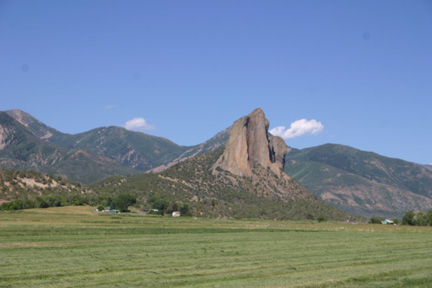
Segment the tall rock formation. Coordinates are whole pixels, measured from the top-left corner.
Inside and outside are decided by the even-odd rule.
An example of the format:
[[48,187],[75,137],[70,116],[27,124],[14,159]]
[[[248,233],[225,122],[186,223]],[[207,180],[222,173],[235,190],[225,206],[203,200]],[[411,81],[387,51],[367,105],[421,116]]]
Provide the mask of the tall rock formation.
[[268,134],[269,123],[262,109],[258,108],[248,115],[234,122],[231,130],[229,139],[226,145],[225,152],[217,165],[235,175],[242,176],[251,176],[253,168],[258,165],[264,168],[268,167],[278,175],[284,167],[284,161],[287,151],[287,147],[283,139],[279,137],[273,136]]
[[276,197],[285,202],[302,200],[315,201],[316,197],[284,172],[285,156],[288,151],[288,149],[283,139],[279,137],[268,134],[269,122],[265,117],[263,110],[258,108],[248,115],[239,119],[232,125],[229,138],[225,146],[225,150],[212,167],[212,174],[218,176],[230,174],[229,178],[231,182],[246,189],[250,192],[262,197],[271,198]]

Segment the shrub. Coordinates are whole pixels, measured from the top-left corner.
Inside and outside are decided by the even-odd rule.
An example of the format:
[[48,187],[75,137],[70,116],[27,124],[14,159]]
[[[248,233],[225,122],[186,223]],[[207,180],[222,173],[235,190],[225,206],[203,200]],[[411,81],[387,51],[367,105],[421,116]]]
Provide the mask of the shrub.
[[58,207],[62,206],[62,199],[60,195],[56,194],[49,194],[51,195],[47,195],[45,198],[48,203],[49,206],[52,207]]
[[169,205],[169,203],[167,200],[160,198],[154,197],[152,197],[148,199],[148,203],[152,206],[152,209],[157,209],[161,215],[164,215]]
[[129,212],[128,207],[131,206],[136,203],[136,196],[129,193],[123,193],[121,194],[120,194],[113,199],[111,204],[111,208],[120,210],[122,212]]
[[36,204],[35,206],[39,208],[48,208],[49,206],[49,204],[43,196],[37,196],[36,199]]
[[320,222],[326,221],[327,219],[324,215],[320,215],[317,217],[317,221]]
[[427,218],[427,214],[425,212],[421,211],[417,213],[414,218],[415,218],[415,225],[420,226],[428,226]]
[[407,225],[414,226],[415,224],[414,215],[415,217],[414,211],[410,211],[406,212],[402,219],[402,225]]
[[427,212],[423,211],[420,211],[416,213],[414,211],[410,211],[406,212],[402,219],[402,225],[419,226],[432,226],[432,210],[431,210]]
[[375,216],[371,217],[368,223],[371,224],[380,224],[386,219],[383,217],[378,216]]
[[180,212],[182,216],[191,216],[191,214],[189,210],[189,206],[186,204],[184,204],[183,207],[180,208]]
[[428,212],[426,216],[427,222],[429,226],[432,226],[432,210],[428,211]]

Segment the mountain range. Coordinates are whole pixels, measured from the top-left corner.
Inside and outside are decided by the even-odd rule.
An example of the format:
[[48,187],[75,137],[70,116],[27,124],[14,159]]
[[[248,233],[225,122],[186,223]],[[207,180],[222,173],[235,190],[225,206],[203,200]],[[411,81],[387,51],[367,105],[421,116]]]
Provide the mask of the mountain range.
[[88,183],[100,180],[111,175],[127,175],[136,173],[136,171],[120,164],[109,158],[97,153],[91,151],[79,149],[67,149],[52,143],[46,140],[49,134],[56,131],[52,129],[46,131],[47,133],[43,134],[44,131],[40,129],[39,122],[29,122],[27,126],[22,124],[6,112],[0,112],[0,167],[4,168],[13,169],[35,170],[47,173],[64,176],[72,180]]
[[345,211],[366,216],[377,215],[391,217],[400,217],[408,210],[427,210],[432,209],[432,171],[418,164],[397,159],[385,157],[375,153],[363,151],[347,146],[332,144],[326,144],[319,146],[300,150],[292,149],[287,155],[286,160],[285,171],[316,195],[328,203]]
[[[347,212],[366,216],[377,215],[392,217],[399,217],[408,210],[427,210],[432,208],[432,172],[429,167],[397,159],[389,158],[343,145],[329,144],[300,150],[287,147],[281,138],[273,137],[268,133],[252,136],[240,128],[234,134],[241,138],[237,142],[240,150],[231,149],[229,143],[230,136],[235,125],[226,129],[204,143],[193,146],[180,146],[164,138],[127,130],[121,127],[104,127],[73,135],[66,134],[49,127],[25,112],[18,110],[0,111],[0,168],[35,170],[43,172],[63,176],[82,183],[93,183],[114,175],[131,177],[110,178],[94,185],[102,187],[108,182],[120,179],[136,179],[131,181],[141,182],[142,172],[163,172],[157,174],[149,173],[148,179],[157,179],[162,186],[166,185],[165,180],[172,184],[177,181],[189,183],[188,189],[199,189],[173,171],[189,171],[189,178],[199,184],[198,171],[191,173],[191,168],[179,168],[199,160],[208,163],[206,154],[216,162],[211,164],[211,177],[216,177],[220,170],[226,179],[236,178],[235,182],[242,187],[241,191],[253,194],[254,189],[242,189],[250,184],[242,184],[241,178],[254,178],[256,174],[264,175],[261,167],[276,173],[283,167],[289,179],[279,175],[280,182],[298,181],[296,183],[331,205]],[[272,194],[271,202],[278,197],[284,200],[284,193],[277,192],[276,185],[259,177],[255,179],[256,191],[264,191],[262,195],[255,193],[261,200],[265,193]],[[247,143],[256,137],[269,139],[269,146],[261,145],[249,147]],[[258,117],[262,127],[268,127],[268,121],[262,117]],[[174,173],[176,177],[174,182],[165,178]],[[249,125],[255,111],[250,114],[245,127]],[[244,154],[249,148],[256,152],[250,155]],[[222,189],[219,182],[212,190]],[[276,153],[285,147],[287,153]],[[213,159],[218,152],[222,158]],[[272,151],[268,158],[261,156]],[[269,185],[261,187],[260,181]],[[229,191],[239,191],[232,186]],[[209,200],[214,196],[206,196]]]
[[98,181],[112,175],[128,175],[145,172],[156,172],[161,171],[177,163],[195,155],[211,151],[225,144],[229,134],[229,129],[224,130],[211,139],[199,145],[191,146],[180,146],[164,138],[149,135],[144,133],[131,131],[121,127],[104,127],[73,135],[60,132],[46,125],[27,113],[20,110],[9,110],[0,113],[0,167],[12,169],[32,169],[63,176],[79,182],[90,183]]
[[284,172],[285,155],[288,150],[283,139],[268,134],[268,121],[261,109],[256,109],[252,113],[237,120],[231,127],[228,140],[224,146],[210,152],[192,157],[160,173],[152,173],[122,177],[112,177],[91,186],[93,190],[113,195],[117,193],[134,191],[140,198],[140,203],[148,203],[150,199],[165,199],[172,203],[177,203],[188,206],[194,215],[209,217],[252,218],[277,219],[316,219],[323,218],[337,220],[356,220],[360,218],[344,212],[325,203]]

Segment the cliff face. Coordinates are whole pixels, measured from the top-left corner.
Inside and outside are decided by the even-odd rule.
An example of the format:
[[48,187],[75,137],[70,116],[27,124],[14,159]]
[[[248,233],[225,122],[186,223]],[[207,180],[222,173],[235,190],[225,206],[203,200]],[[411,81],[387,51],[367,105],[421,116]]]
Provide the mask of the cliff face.
[[299,184],[284,172],[285,156],[288,149],[283,139],[279,137],[273,136],[268,134],[269,122],[266,118],[262,109],[256,109],[250,114],[235,121],[231,128],[229,140],[225,146],[225,150],[212,167],[212,174],[217,176],[221,179],[225,177],[235,185],[240,186],[252,193],[261,197],[270,198],[276,197],[285,202],[304,200],[312,201],[316,201],[316,197],[309,191]]
[[222,169],[226,170],[235,175],[242,176],[251,176],[253,168],[259,165],[264,168],[268,167],[278,175],[284,167],[284,161],[287,150],[286,144],[282,138],[274,136],[268,135],[269,122],[265,117],[263,110],[259,108],[248,115],[234,122],[231,130],[229,139],[226,145],[225,151],[218,164]]

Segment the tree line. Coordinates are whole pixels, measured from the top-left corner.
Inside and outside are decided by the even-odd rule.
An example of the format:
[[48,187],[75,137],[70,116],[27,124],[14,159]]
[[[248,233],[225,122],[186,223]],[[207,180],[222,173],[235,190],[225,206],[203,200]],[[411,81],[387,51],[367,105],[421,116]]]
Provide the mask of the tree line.
[[[425,212],[427,211],[420,211],[416,212],[412,210],[407,212],[406,212],[402,218],[402,220],[401,225],[418,226],[432,226],[432,210]],[[370,218],[369,223],[372,224],[380,224],[386,219],[383,217],[378,216],[374,216]],[[399,219],[396,218],[392,220],[395,224],[399,224]]]
[[[38,196],[34,199],[30,199],[25,197],[1,204],[0,206],[0,210],[4,211],[11,210],[17,210],[37,208],[42,208],[68,206],[90,205],[91,206],[108,207],[124,212],[129,212],[128,208],[136,204],[137,202],[137,195],[133,193],[121,193],[115,196],[107,195],[82,194],[76,193],[69,194],[50,194]],[[179,203],[174,201],[170,202],[162,198],[152,196],[147,201],[148,212],[155,210],[153,214],[168,215],[175,211],[179,211],[184,216],[191,216],[188,203]]]
[[409,211],[405,213],[402,219],[402,225],[419,226],[432,226],[432,210],[431,210],[427,212],[423,211],[413,212],[415,211]]
[[128,207],[134,205],[137,199],[136,195],[128,193],[123,193],[113,197],[105,195],[85,194],[76,193],[60,194],[56,194],[47,194],[35,197],[35,199],[31,199],[24,196],[20,199],[16,199],[12,201],[3,203],[0,207],[0,210],[16,210],[36,208],[61,207],[62,206],[73,206],[88,205],[92,206],[101,205],[111,206],[113,209],[117,209],[123,212],[127,212]]

